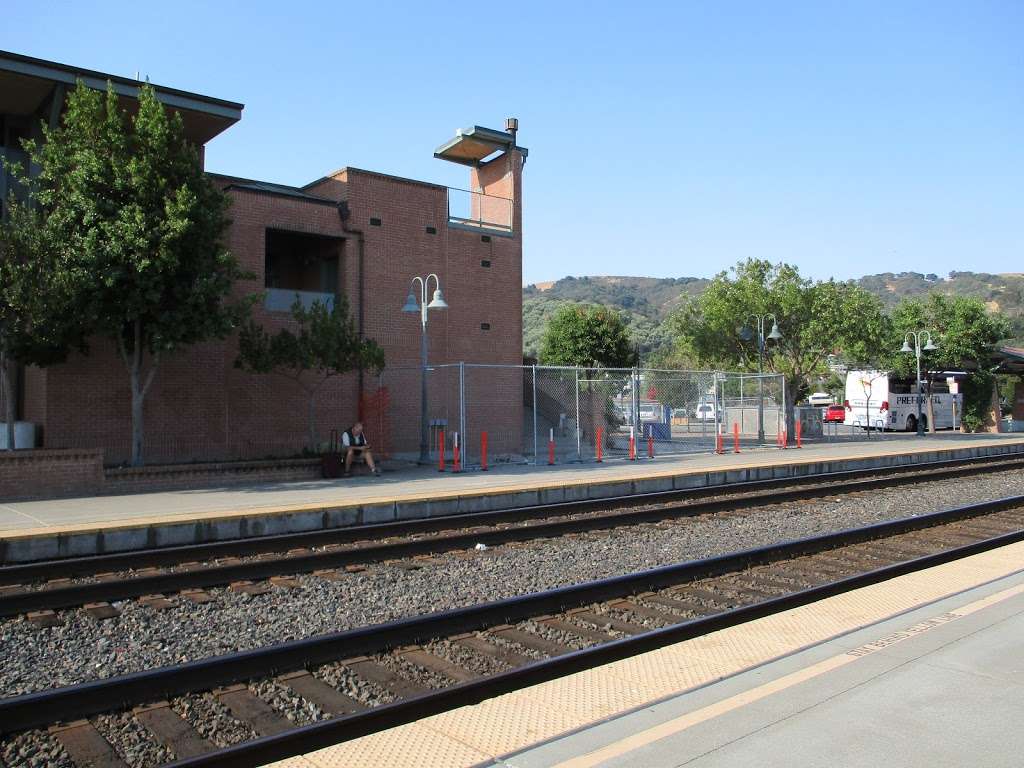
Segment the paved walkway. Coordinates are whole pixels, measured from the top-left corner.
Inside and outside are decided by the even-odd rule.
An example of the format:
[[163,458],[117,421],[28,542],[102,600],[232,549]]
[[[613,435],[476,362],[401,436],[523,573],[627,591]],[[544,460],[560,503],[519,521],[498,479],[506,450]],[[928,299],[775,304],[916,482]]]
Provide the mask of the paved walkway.
[[494,466],[487,472],[439,473],[433,468],[412,468],[386,473],[380,478],[366,476],[347,479],[249,485],[218,488],[24,502],[0,503],[0,538],[133,525],[204,520],[234,516],[266,515],[360,505],[367,506],[471,496],[481,496],[629,481],[750,468],[829,461],[1015,443],[1024,446],[1024,437],[1017,435],[967,435],[943,433],[930,437],[892,436],[871,441],[823,444],[783,451],[772,447],[725,455],[703,454],[625,461],[554,466]]
[[925,766],[1019,766],[1024,749],[1024,561],[1024,543],[1019,543],[900,577],[636,656],[273,764],[275,768],[371,768],[447,768],[491,766],[506,768],[676,768],[724,768]]

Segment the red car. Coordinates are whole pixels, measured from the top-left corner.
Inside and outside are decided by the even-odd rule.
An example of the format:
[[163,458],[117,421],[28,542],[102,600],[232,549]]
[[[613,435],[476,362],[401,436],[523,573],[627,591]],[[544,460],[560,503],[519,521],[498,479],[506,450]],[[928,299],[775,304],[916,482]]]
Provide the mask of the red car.
[[846,409],[844,405],[834,404],[828,406],[824,409],[823,416],[824,422],[829,423],[842,423],[845,421]]

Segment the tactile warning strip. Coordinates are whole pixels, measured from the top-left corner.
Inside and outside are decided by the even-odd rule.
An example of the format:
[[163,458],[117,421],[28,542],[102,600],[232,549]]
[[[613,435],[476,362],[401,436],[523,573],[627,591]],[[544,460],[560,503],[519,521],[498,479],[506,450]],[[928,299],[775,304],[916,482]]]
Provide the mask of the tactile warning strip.
[[1024,546],[1022,542],[877,584],[640,655],[518,691],[402,726],[272,764],[274,768],[373,768],[384,765],[394,768],[452,768],[473,766],[670,695],[702,685],[822,641],[1024,569]]

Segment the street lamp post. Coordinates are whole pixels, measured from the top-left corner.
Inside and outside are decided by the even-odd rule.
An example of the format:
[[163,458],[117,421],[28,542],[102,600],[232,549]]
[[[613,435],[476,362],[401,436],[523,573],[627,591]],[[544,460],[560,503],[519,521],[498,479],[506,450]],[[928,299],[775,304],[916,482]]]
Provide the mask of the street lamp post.
[[[421,313],[421,386],[420,463],[427,463],[429,459],[429,428],[427,416],[427,386],[428,340],[427,333],[428,309],[446,309],[448,305],[444,299],[437,274],[430,273],[425,279],[417,276],[411,280],[410,291],[402,311],[408,313]],[[435,289],[431,302],[427,302],[429,281],[432,277],[435,282]],[[420,300],[417,304],[414,287],[418,281],[420,289]]]
[[766,338],[764,328],[767,319],[771,317],[772,323],[771,329],[767,336],[767,339],[777,341],[783,338],[778,326],[776,316],[771,313],[761,315],[753,314],[747,319],[754,319],[757,328],[759,373],[758,437],[758,441],[764,443],[764,423],[763,406],[764,402],[763,385],[763,361],[766,345]]
[[[900,351],[906,353],[914,353],[916,358],[916,431],[918,436],[923,436],[924,432],[922,420],[922,397],[921,360],[922,352],[932,351],[938,348],[933,343],[930,331],[921,330],[914,332],[907,332]],[[909,343],[910,338],[914,339],[914,347],[912,348]],[[921,343],[922,336],[926,337],[924,347]]]

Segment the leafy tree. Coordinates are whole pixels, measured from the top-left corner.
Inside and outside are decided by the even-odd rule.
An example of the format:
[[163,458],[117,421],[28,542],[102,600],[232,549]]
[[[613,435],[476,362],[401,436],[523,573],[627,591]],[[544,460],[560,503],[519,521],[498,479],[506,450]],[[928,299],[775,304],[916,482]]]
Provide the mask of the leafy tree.
[[45,366],[62,362],[72,348],[84,349],[82,330],[71,307],[62,269],[44,231],[45,223],[39,213],[11,198],[8,207],[8,218],[0,223],[0,393],[3,397],[8,450],[14,450],[14,425],[16,417],[16,397],[15,374],[17,365]]
[[254,373],[273,373],[292,380],[305,391],[308,399],[307,413],[310,449],[315,451],[318,444],[314,412],[316,395],[322,386],[332,378],[356,369],[382,371],[385,363],[383,350],[372,340],[363,340],[356,331],[345,298],[339,297],[330,309],[317,299],[307,310],[297,297],[291,308],[292,317],[299,328],[297,334],[285,327],[272,336],[261,326],[250,320],[241,330],[239,338],[239,354],[234,367]]
[[573,304],[560,307],[550,319],[541,344],[540,361],[544,364],[553,365],[618,368],[632,365],[634,357],[624,323],[619,313],[607,307],[589,305]]
[[255,297],[230,299],[233,282],[247,276],[223,246],[228,198],[204,175],[197,149],[185,140],[180,114],[167,112],[148,83],[139,90],[137,113],[130,117],[121,108],[110,83],[105,95],[79,84],[69,96],[61,125],[52,131],[44,127],[44,141],[23,144],[39,171],[38,177],[22,179],[46,215],[49,246],[63,254],[82,322],[90,331],[113,341],[127,369],[131,385],[132,465],[143,464],[144,404],[162,358],[190,344],[227,336],[246,316]]
[[792,432],[793,405],[809,392],[809,377],[828,374],[827,360],[829,353],[840,352],[847,363],[858,364],[873,360],[889,335],[887,320],[878,299],[851,283],[816,282],[803,278],[794,266],[752,259],[737,264],[731,271],[718,274],[698,298],[685,302],[671,319],[679,354],[687,355],[703,366],[744,369],[755,372],[758,368],[758,341],[755,333],[750,341],[744,339],[754,322],[753,315],[775,314],[783,338],[777,342],[766,342],[764,371],[784,374],[786,384],[786,422]]
[[[887,346],[888,368],[904,376],[916,376],[916,355],[898,352],[908,332],[929,331],[937,350],[922,353],[922,380],[926,383],[928,422],[930,431],[935,430],[931,396],[935,376],[943,371],[967,368],[978,370],[976,383],[965,390],[965,414],[969,421],[973,413],[987,413],[991,402],[993,378],[980,372],[988,366],[993,347],[1012,333],[1011,324],[1004,315],[989,312],[981,298],[933,293],[923,299],[907,299],[900,303],[892,313],[892,336]],[[988,388],[980,402],[973,402],[983,385]]]

